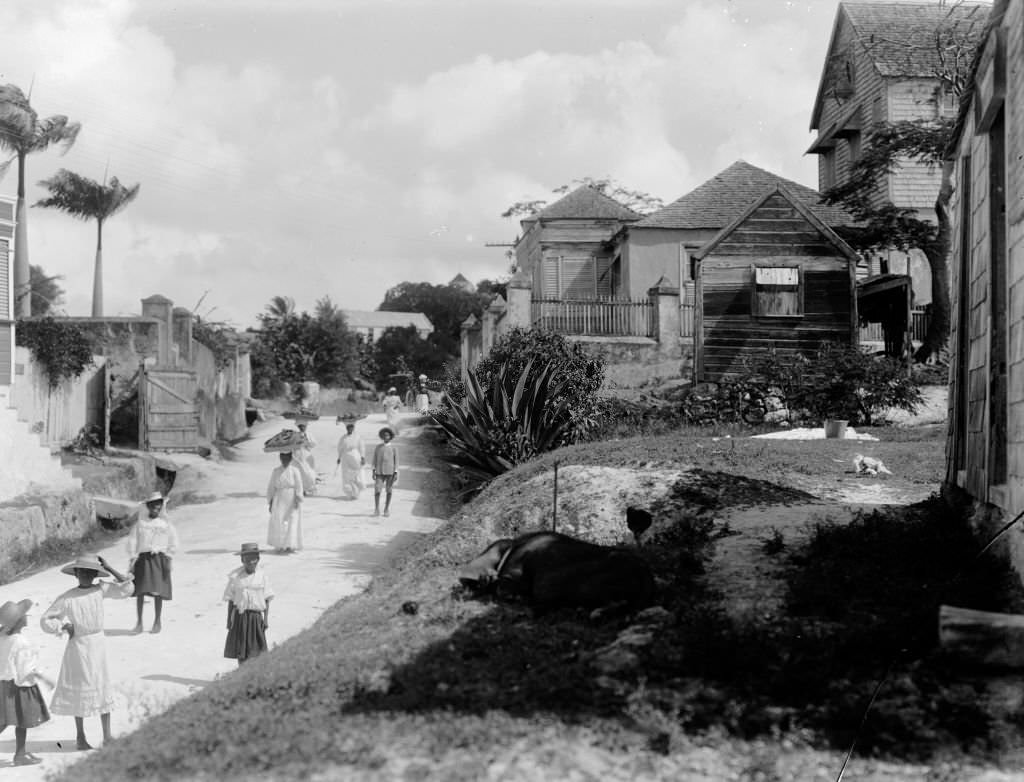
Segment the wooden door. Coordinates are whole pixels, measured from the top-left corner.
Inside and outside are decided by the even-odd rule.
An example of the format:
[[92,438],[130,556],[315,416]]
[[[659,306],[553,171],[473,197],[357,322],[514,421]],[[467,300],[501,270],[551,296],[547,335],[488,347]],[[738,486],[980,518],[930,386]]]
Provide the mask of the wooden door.
[[199,443],[199,412],[196,400],[197,380],[195,372],[175,369],[158,369],[143,367],[140,373],[139,392],[139,404],[140,448],[147,450],[183,451],[195,449]]

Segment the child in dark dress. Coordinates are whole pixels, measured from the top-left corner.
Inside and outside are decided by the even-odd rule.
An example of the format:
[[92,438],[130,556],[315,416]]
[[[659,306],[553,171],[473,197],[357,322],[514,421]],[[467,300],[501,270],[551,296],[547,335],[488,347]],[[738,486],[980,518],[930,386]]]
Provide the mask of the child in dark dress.
[[237,659],[239,665],[267,651],[266,630],[268,626],[269,606],[274,594],[264,570],[258,569],[260,552],[258,543],[243,543],[237,554],[241,557],[242,566],[231,572],[223,598],[228,601],[227,626],[228,633],[225,644],[224,657]]
[[13,761],[14,766],[36,765],[42,760],[26,751],[27,730],[48,721],[50,717],[49,710],[36,682],[42,680],[52,687],[56,685],[38,670],[38,654],[36,648],[20,633],[26,625],[26,618],[33,601],[25,599],[17,603],[7,601],[0,609],[0,733],[9,725],[15,725],[15,750]]
[[143,609],[146,596],[151,596],[154,604],[154,620],[151,630],[152,634],[161,632],[161,624],[163,601],[172,599],[172,557],[176,554],[179,543],[177,533],[173,525],[164,515],[165,499],[159,492],[155,492],[144,502],[146,514],[137,521],[128,538],[129,569],[134,578],[137,615],[137,623],[133,632],[140,634],[143,630]]

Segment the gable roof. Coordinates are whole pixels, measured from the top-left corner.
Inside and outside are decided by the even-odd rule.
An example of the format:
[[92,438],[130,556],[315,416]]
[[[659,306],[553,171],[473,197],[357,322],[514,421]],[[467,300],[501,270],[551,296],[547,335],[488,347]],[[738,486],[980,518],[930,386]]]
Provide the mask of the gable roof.
[[393,327],[401,328],[410,326],[414,326],[419,330],[433,332],[434,326],[424,313],[416,312],[370,311],[350,310],[346,309],[341,311],[345,318],[347,326],[352,329],[363,328],[383,329]]
[[791,204],[804,220],[821,233],[826,242],[834,246],[836,250],[850,261],[856,263],[859,259],[858,254],[811,210],[803,201],[783,186],[776,184],[758,195],[753,202],[748,204],[734,220],[692,255],[694,259],[701,260],[709,254],[724,240],[730,235],[767,201],[777,194]]
[[805,205],[816,217],[829,226],[854,224],[854,219],[840,208],[821,204],[821,195],[817,191],[752,165],[743,160],[739,160],[679,199],[635,223],[633,227],[642,228],[692,229],[721,229],[743,214],[747,206],[766,191],[781,187],[790,192],[796,200]]
[[641,215],[589,185],[582,185],[559,200],[538,212],[532,219],[610,219],[624,221],[637,221]]
[[818,129],[830,61],[835,56],[840,29],[847,23],[867,58],[883,78],[934,78],[943,68],[942,57],[951,53],[941,51],[936,40],[936,30],[941,29],[945,32],[943,43],[950,45],[966,42],[973,48],[981,39],[991,4],[974,2],[942,4],[933,0],[905,0],[898,2],[854,2],[843,0],[838,7],[812,113],[811,129]]

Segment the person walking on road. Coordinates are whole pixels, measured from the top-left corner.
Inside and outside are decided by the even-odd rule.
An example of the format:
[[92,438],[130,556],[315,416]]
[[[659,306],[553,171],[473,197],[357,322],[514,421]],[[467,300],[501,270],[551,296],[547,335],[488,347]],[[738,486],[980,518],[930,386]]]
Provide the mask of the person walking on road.
[[289,553],[302,549],[302,504],[304,496],[303,477],[299,469],[295,464],[292,452],[280,452],[280,465],[273,470],[267,489],[267,498],[270,514],[268,526],[268,545],[281,553]]
[[155,492],[144,501],[147,516],[137,521],[128,538],[129,570],[134,576],[137,616],[137,622],[133,632],[140,634],[143,630],[143,610],[146,596],[152,596],[154,603],[154,620],[151,633],[160,633],[163,602],[172,599],[171,562],[178,549],[178,537],[175,528],[164,515],[165,499],[161,493]]
[[402,405],[402,400],[395,387],[390,387],[382,401],[388,425],[391,429],[393,434],[398,432],[399,412]]
[[313,450],[318,443],[308,431],[308,420],[297,419],[297,427],[302,436],[302,444],[294,453],[294,460],[302,475],[304,494],[308,496],[315,495],[317,490],[317,475]]
[[32,600],[26,599],[16,603],[9,601],[0,606],[0,734],[9,725],[15,726],[15,750],[12,762],[14,766],[36,765],[42,760],[26,750],[27,731],[48,721],[51,716],[37,683],[40,679],[52,687],[56,686],[39,669],[38,650],[21,633],[27,623],[27,614],[32,605]]
[[346,498],[357,500],[364,486],[362,469],[365,464],[365,446],[361,437],[355,433],[355,422],[349,420],[346,424],[346,434],[340,438],[337,446],[338,454],[337,462],[341,471],[342,490]]
[[242,565],[230,573],[223,597],[228,602],[227,625],[228,634],[225,642],[224,657],[237,660],[239,665],[267,651],[266,631],[269,625],[269,606],[274,594],[264,570],[258,567],[260,560],[259,543],[243,543],[236,554],[241,557]]
[[[111,741],[110,714],[115,696],[109,677],[105,646],[103,599],[108,598],[127,598],[133,593],[132,575],[119,574],[104,558],[93,555],[84,555],[62,568],[61,572],[77,577],[78,585],[62,594],[44,613],[40,621],[43,630],[52,634],[67,633],[68,639],[57,683],[50,705],[52,713],[74,716],[76,725],[76,745],[78,750],[92,750],[84,732],[84,717],[99,713],[104,743]],[[113,576],[117,582],[95,580],[103,576]]]
[[386,517],[390,515],[389,511],[392,498],[393,487],[398,478],[399,462],[398,448],[393,444],[394,432],[390,427],[384,427],[379,432],[379,436],[382,442],[376,446],[373,457],[373,467],[375,516],[380,516],[380,496],[383,489],[385,493],[385,503],[383,515]]

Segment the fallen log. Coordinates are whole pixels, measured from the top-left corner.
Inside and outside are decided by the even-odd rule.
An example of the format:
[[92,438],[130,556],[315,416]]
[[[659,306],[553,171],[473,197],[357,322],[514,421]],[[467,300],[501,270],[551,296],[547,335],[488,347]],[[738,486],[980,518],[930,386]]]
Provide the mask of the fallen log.
[[1003,668],[1024,668],[1024,615],[998,613],[941,605],[939,611],[939,646],[950,656],[975,665]]

